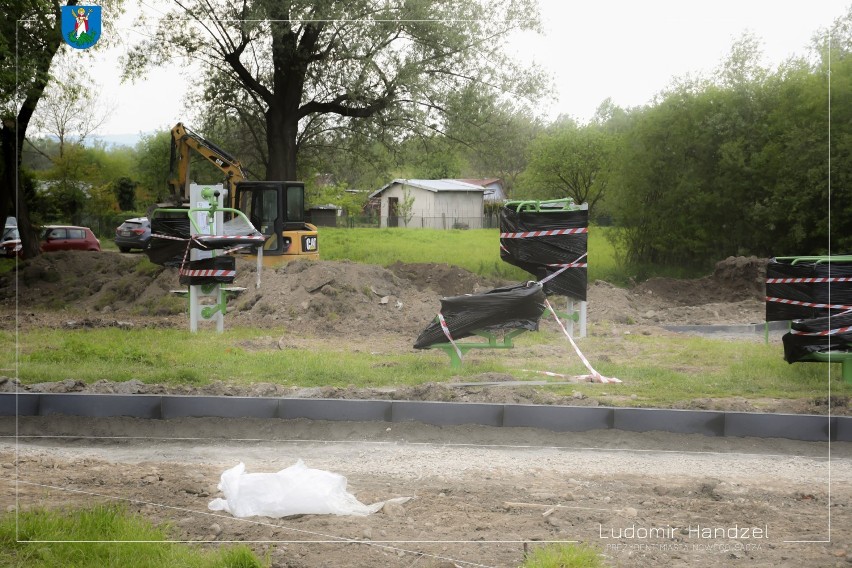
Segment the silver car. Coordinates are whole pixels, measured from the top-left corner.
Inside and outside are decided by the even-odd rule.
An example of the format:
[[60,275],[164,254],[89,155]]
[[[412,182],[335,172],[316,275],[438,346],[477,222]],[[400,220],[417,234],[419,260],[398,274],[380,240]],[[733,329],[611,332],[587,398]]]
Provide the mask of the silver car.
[[143,217],[125,220],[116,230],[115,243],[121,252],[128,252],[132,249],[138,249],[145,250],[148,246],[151,236],[151,227],[149,219]]

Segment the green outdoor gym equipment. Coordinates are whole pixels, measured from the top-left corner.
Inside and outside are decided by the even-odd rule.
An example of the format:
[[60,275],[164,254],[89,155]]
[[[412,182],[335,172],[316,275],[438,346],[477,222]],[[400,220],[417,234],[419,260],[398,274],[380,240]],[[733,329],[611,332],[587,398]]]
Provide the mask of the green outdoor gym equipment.
[[[852,352],[838,351],[828,351],[811,353],[797,362],[810,362],[841,363],[841,375],[844,382],[848,384],[852,384]],[[852,262],[852,255],[835,255],[831,256],[823,255],[816,255],[812,256],[799,256],[777,257],[776,260],[789,261],[791,265],[795,265],[801,262],[811,262],[815,264],[847,263]],[[765,337],[765,341],[768,345],[769,337],[769,329],[768,322],[765,322],[764,333]]]

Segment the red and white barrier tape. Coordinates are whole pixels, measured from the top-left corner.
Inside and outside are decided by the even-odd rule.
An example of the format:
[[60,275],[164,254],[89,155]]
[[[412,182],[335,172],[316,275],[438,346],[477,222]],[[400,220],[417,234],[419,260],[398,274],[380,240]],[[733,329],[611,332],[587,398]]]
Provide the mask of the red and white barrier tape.
[[463,356],[461,351],[452,337],[443,315],[439,311],[438,315],[438,319],[441,327],[444,334],[452,345],[456,352],[460,360],[461,360]]
[[245,248],[251,244],[242,244],[228,249],[224,249],[220,251],[221,256],[222,255],[228,255],[237,251]]
[[564,378],[573,378],[569,376],[564,374],[547,371],[534,370],[526,369],[520,369],[521,371],[526,372],[541,374],[549,377]]
[[566,265],[562,265],[561,269],[546,277],[538,282],[542,285],[558,276],[563,272],[569,268],[573,267],[576,262],[581,260],[586,257],[587,253],[585,253],[576,259],[575,263],[570,264]]
[[588,228],[573,228],[569,229],[563,229],[539,231],[515,232],[500,233],[500,238],[526,238],[546,236],[564,235],[585,233],[588,232]]
[[777,284],[800,283],[821,283],[844,282],[852,282],[852,277],[821,277],[817,278],[770,278],[766,279],[766,284]]
[[545,300],[545,304],[550,311],[562,331],[571,344],[579,358],[590,372],[589,378],[592,382],[609,383],[621,383],[622,381],[616,378],[611,378],[605,377],[596,371],[582,353],[571,336],[565,328],[552,306],[546,298]]
[[189,240],[190,239],[184,238],[176,237],[168,235],[158,234],[151,234],[152,238],[156,238],[168,240],[185,241]]
[[561,264],[547,264],[544,266],[555,267],[572,268],[576,267],[585,268],[589,265],[586,263],[573,262],[575,263]]
[[807,332],[795,330],[791,330],[791,334],[795,335],[810,336],[828,336],[842,334],[852,331],[852,326],[845,327],[835,329],[817,332]]
[[193,238],[206,241],[229,240],[246,240],[253,241],[266,240],[262,235],[198,235]]
[[550,377],[560,378],[565,379],[571,382],[577,383],[585,381],[587,382],[592,380],[591,375],[583,375],[575,376],[558,373],[547,371],[536,370],[526,369],[520,369],[520,371],[544,375]]
[[178,272],[180,276],[200,277],[233,277],[237,274],[235,270],[223,270],[205,269],[201,270],[189,269],[182,269]]
[[766,301],[770,302],[816,308],[841,309],[846,310],[852,310],[852,306],[839,304],[827,304],[806,302],[766,296]]

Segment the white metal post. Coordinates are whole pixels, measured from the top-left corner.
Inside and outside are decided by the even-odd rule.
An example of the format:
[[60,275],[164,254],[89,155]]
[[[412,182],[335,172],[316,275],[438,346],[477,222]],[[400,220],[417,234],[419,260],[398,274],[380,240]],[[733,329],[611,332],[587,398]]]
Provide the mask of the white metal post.
[[566,330],[572,338],[575,337],[574,332],[574,319],[575,309],[578,316],[579,337],[583,338],[587,336],[586,317],[587,319],[587,301],[575,301],[572,297],[567,297],[566,313],[569,315],[565,322]]
[[[212,285],[189,285],[190,320],[190,332],[197,332],[199,320],[216,322],[217,332],[222,333],[224,329],[224,314],[219,310],[215,310],[212,316],[205,317],[203,311],[205,307],[213,307],[209,304],[202,303],[201,299],[212,297],[218,305],[223,305],[225,298],[225,291],[221,289],[221,284],[217,283]],[[203,189],[212,189],[221,193],[217,199],[218,208],[223,206],[225,190],[221,184],[213,186],[192,184],[189,189],[190,207],[201,209],[209,209],[210,204],[202,195]],[[212,235],[218,235],[224,230],[223,215],[222,211],[217,211],[211,221],[206,212],[196,212],[194,220],[203,234]],[[212,251],[199,251],[191,248],[189,259],[193,261],[213,257]],[[190,233],[195,229],[190,222]]]

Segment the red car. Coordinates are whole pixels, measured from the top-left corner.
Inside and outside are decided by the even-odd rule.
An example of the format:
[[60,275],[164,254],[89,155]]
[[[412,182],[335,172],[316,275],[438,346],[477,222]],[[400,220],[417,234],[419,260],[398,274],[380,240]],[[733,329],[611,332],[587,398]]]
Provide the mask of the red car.
[[63,250],[101,251],[100,243],[91,230],[87,227],[51,225],[44,227],[40,247],[42,252],[47,252]]

